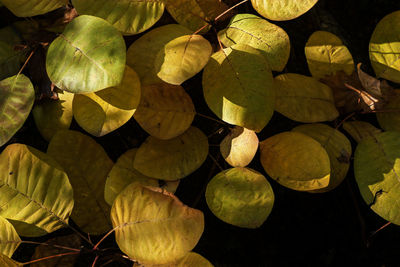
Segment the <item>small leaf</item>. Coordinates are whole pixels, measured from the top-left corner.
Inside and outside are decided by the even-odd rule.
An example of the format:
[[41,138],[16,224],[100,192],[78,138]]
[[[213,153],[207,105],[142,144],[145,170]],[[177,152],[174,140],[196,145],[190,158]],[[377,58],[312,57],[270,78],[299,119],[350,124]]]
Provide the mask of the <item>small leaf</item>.
[[300,1],[296,0],[251,0],[252,5],[256,11],[267,19],[281,21],[294,19],[300,16],[305,13],[310,9],[316,4],[318,0],[304,0]]
[[359,143],[364,139],[372,137],[376,137],[378,134],[382,132],[382,131],[374,126],[367,122],[361,121],[351,121],[349,122],[345,122],[343,125],[344,130],[346,130],[351,137],[358,143]]
[[0,216],[0,254],[4,254],[5,256],[12,257],[13,254],[20,244],[21,240],[15,229],[13,225],[4,218]]
[[395,131],[400,132],[400,90],[397,90],[394,96],[390,99],[389,100],[388,104],[383,107],[382,112],[377,112],[376,114],[379,124],[384,130],[389,131]]
[[47,13],[68,4],[68,0],[31,0],[27,1],[23,0],[1,0],[6,7],[11,10],[13,14],[19,17],[30,17]]

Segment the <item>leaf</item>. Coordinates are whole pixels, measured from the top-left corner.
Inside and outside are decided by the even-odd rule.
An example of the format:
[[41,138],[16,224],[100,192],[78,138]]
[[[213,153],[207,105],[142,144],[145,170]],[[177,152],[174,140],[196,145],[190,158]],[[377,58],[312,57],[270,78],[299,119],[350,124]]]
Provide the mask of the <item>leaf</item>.
[[72,121],[73,115],[72,106],[72,102],[74,95],[65,91],[57,90],[58,99],[56,100],[50,99],[46,100],[40,104],[35,105],[32,111],[34,120],[37,128],[42,136],[46,141],[50,141],[50,140],[58,130],[63,130],[69,128]]
[[377,76],[397,83],[400,83],[400,30],[398,26],[400,23],[400,10],[392,13],[386,16],[377,24],[370,41],[369,46],[369,54],[372,66]]
[[269,183],[263,175],[249,168],[232,168],[219,173],[208,183],[205,195],[208,206],[214,215],[225,222],[239,227],[250,228],[257,228],[261,226],[270,214],[274,203],[274,193]]
[[80,15],[81,14],[96,16],[106,20],[125,35],[131,35],[140,33],[152,27],[161,17],[164,11],[164,4],[162,0],[143,0],[139,1],[135,0],[122,1],[118,0],[72,0],[72,3]]
[[5,255],[1,253],[0,254],[0,265],[4,267],[18,267],[23,266],[23,264],[15,261]]
[[190,127],[186,132],[179,136],[169,140],[162,140],[149,136],[139,148],[135,157],[133,167],[141,173],[150,177],[169,181],[181,179],[189,175],[201,166],[206,159],[208,152],[208,140],[202,131],[194,127]]
[[276,103],[275,110],[292,120],[300,122],[309,123],[334,120],[339,114],[335,107],[331,88],[311,77],[304,76],[299,74],[289,73],[285,74],[282,74],[275,77],[276,97]]
[[135,119],[143,129],[151,135],[159,139],[167,140],[178,136],[182,134],[190,127],[195,115],[195,108],[191,98],[185,91],[183,87],[164,83],[149,85],[142,87],[142,96],[137,110],[134,115]]
[[354,163],[354,174],[362,196],[364,200],[370,207],[373,211],[383,218],[395,224],[400,225],[400,203],[398,202],[400,195],[400,132],[384,132],[372,137],[363,139],[358,145],[355,152]]
[[326,151],[319,142],[308,136],[297,132],[282,132],[267,139],[260,143],[260,155],[261,164],[269,176],[280,184],[291,189],[301,191],[309,191],[324,188],[329,185],[331,168],[329,157]]
[[319,79],[326,77],[324,76],[334,75],[338,71],[342,71],[349,75],[353,74],[354,68],[354,62],[351,54],[347,48],[337,36],[329,32],[323,31],[315,31],[309,38],[305,47],[305,54],[310,72],[314,78]]
[[330,161],[331,173],[329,183],[327,187],[321,189],[309,191],[315,193],[322,193],[330,191],[337,187],[345,178],[347,174],[350,164],[350,159],[352,152],[351,144],[347,137],[337,130],[327,125],[323,124],[306,124],[295,127],[292,131],[302,133],[310,137],[319,142],[326,151],[329,157]]
[[161,79],[157,75],[155,67],[155,62],[158,52],[169,42],[180,36],[191,34],[192,32],[181,25],[175,24],[169,24],[154,29],[148,32],[135,41],[129,48],[127,52],[127,64],[137,72],[141,80],[142,85],[147,85],[161,82]]
[[267,60],[272,70],[277,71],[282,71],[288,61],[290,52],[290,42],[287,33],[281,28],[253,14],[238,14],[232,18],[226,29],[221,30],[218,34],[220,40],[227,48],[235,44],[246,44],[254,48],[258,49]]
[[395,95],[389,101],[387,105],[385,105],[382,111],[377,113],[376,114],[379,124],[384,130],[389,131],[395,131],[400,132],[400,90],[397,90]]
[[4,5],[15,15],[19,17],[30,17],[47,13],[68,4],[68,0],[31,0],[27,1],[23,0],[1,0]]
[[4,218],[0,216],[0,254],[2,254],[8,257],[12,257],[13,254],[20,244],[21,240],[16,231],[13,225]]
[[0,146],[1,146],[8,142],[17,131],[22,127],[32,108],[34,101],[34,89],[32,84],[29,79],[25,75],[21,74],[0,81]]
[[166,181],[163,186],[160,186],[159,180],[146,176],[142,174],[134,168],[134,161],[138,149],[134,148],[127,151],[119,157],[116,163],[115,163],[107,177],[105,185],[104,197],[106,202],[111,206],[116,198],[120,192],[124,190],[128,185],[134,182],[138,182],[145,186],[161,187],[172,193],[176,191],[179,181]]
[[56,133],[49,143],[47,153],[53,157],[64,169],[68,175],[74,192],[75,205],[71,217],[76,224],[84,231],[91,234],[101,234],[109,230],[111,227],[108,214],[110,209],[104,199],[104,188],[107,175],[113,166],[113,162],[109,158],[103,148],[91,138],[79,132],[70,130],[63,130]]
[[296,0],[251,0],[252,5],[257,12],[266,18],[272,20],[281,21],[294,19],[304,14],[316,4],[319,0],[304,0],[300,1]]
[[367,122],[361,121],[350,121],[348,122],[344,122],[343,125],[344,131],[345,129],[350,136],[358,143],[362,141],[364,139],[377,136],[378,134],[382,132],[382,131],[371,124]]
[[98,91],[94,93],[82,94],[75,94],[73,102],[73,109],[74,117],[78,124],[86,131],[95,136],[99,137],[107,134],[117,129],[126,123],[134,114],[139,104],[141,95],[141,88],[139,78],[135,71],[128,66],[126,66],[123,79],[119,85]]
[[25,51],[15,49],[15,46],[22,43],[21,39],[12,27],[7,27],[0,29],[0,81],[6,78],[17,74],[20,68],[21,63],[24,59],[25,55]]
[[157,75],[160,79],[170,84],[179,85],[202,70],[207,63],[212,53],[212,48],[210,43],[200,35],[185,35],[176,38],[170,41],[158,52],[154,62]]
[[124,40],[121,35],[114,27],[104,20],[96,17],[83,15],[76,18],[66,26],[64,32],[57,37],[49,46],[46,59],[46,67],[49,78],[58,88],[74,93],[85,93],[98,91],[102,89],[118,85],[122,80],[125,66],[126,56]]
[[13,144],[6,147],[0,156],[0,215],[12,222],[15,228],[20,235],[29,237],[40,236],[54,231],[68,224],[68,219],[74,205],[73,190],[68,180],[68,176],[50,156],[28,146],[20,144]]
[[197,266],[206,267],[214,267],[214,265],[209,262],[209,261],[199,254],[194,252],[189,252],[183,259],[179,261],[176,266],[179,267],[193,267]]
[[142,264],[167,264],[175,262],[186,255],[189,251],[193,249],[199,240],[204,230],[204,217],[202,212],[184,205],[181,201],[172,194],[160,189],[151,187],[144,187],[137,183],[133,183],[120,193],[114,202],[111,212],[111,218],[115,231],[117,243],[121,250],[131,258]]
[[273,112],[275,96],[273,85],[273,78],[267,62],[258,50],[249,46],[241,44],[236,44],[232,46],[214,53],[205,68],[203,74],[203,91],[206,102],[209,107],[219,118],[228,123],[250,129],[259,132],[266,126],[272,116]]
[[259,142],[258,138],[254,131],[248,130],[248,129],[236,126],[230,132],[222,141],[220,145],[220,150],[221,154],[228,164],[234,167],[243,167],[247,166],[251,162],[255,155],[257,151]]

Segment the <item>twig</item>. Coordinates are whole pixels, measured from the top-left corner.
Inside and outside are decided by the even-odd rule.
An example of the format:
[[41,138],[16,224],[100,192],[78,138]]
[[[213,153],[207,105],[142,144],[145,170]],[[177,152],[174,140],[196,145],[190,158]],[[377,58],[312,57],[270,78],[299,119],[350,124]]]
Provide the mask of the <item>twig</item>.
[[64,246],[56,245],[45,243],[36,242],[32,241],[21,241],[21,244],[29,244],[40,245],[51,246],[57,248],[79,252],[81,251],[80,249],[68,247]]
[[213,118],[206,115],[204,115],[200,113],[196,112],[196,116],[197,115],[201,117],[206,118],[210,120],[212,120],[219,123],[219,124],[226,125],[228,124],[224,122]]
[[22,263],[22,265],[26,265],[37,262],[47,260],[54,258],[65,256],[72,255],[76,255],[80,253],[80,251],[78,252],[73,252],[63,253],[55,255],[48,256],[43,258],[36,259],[31,261]]

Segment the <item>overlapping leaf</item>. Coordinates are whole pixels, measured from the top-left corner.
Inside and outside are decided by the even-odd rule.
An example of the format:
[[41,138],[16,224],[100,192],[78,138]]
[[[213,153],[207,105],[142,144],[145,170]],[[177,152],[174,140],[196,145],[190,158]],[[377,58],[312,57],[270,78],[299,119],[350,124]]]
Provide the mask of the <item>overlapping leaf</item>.
[[379,133],[383,132],[382,131],[371,124],[367,122],[361,121],[351,121],[343,123],[343,127],[347,132],[357,143],[361,142],[361,140],[366,139],[372,137],[376,137]]
[[10,77],[17,74],[20,68],[21,62],[25,55],[25,51],[21,50],[15,49],[15,45],[22,44],[21,39],[16,32],[12,27],[7,27],[0,29],[0,80]]
[[318,0],[304,0],[300,1],[296,0],[251,0],[252,5],[256,11],[267,19],[280,21],[289,20],[296,18],[307,12],[310,9],[316,4]]
[[214,265],[212,264],[205,258],[199,254],[194,252],[189,252],[183,259],[179,261],[176,266],[179,267],[188,267],[192,266],[213,267]]
[[0,215],[0,254],[4,254],[5,256],[12,257],[13,254],[21,242],[21,240],[12,224],[2,217]]
[[16,16],[21,17],[29,17],[43,14],[54,10],[68,4],[68,0],[31,0],[27,1],[23,0],[1,0],[4,5],[13,12]]
[[400,90],[397,90],[395,95],[389,100],[388,104],[384,106],[383,110],[382,111],[384,112],[379,112],[376,114],[379,124],[384,130],[389,131],[396,131],[400,132]]
[[18,267],[23,266],[23,264],[15,261],[5,255],[1,253],[0,254],[0,265],[6,267]]

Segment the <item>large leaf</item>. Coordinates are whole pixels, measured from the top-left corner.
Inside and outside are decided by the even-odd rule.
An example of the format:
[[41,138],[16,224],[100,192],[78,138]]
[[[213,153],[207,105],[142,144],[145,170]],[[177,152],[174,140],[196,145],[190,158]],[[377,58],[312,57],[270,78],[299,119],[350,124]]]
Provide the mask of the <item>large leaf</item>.
[[301,0],[303,1],[295,0],[251,0],[252,5],[256,11],[267,19],[279,21],[290,20],[298,17],[305,13],[310,9],[316,4],[318,0]]
[[175,180],[183,178],[189,175],[201,166],[205,160],[208,154],[208,140],[204,133],[197,128],[191,127],[185,132],[179,136],[169,140],[162,140],[149,136],[146,140],[138,149],[134,162],[134,168],[146,176],[164,180]]
[[66,174],[51,157],[31,147],[20,144],[13,144],[6,147],[0,156],[0,215],[12,221],[18,233],[23,236],[40,236],[54,231],[68,224],[68,219],[74,205],[73,190]]
[[337,36],[329,32],[323,31],[316,31],[311,35],[306,44],[305,49],[305,54],[310,72],[314,78],[319,79],[335,74],[339,71],[344,71],[346,74],[351,75],[355,68],[353,59],[351,54],[347,48]]
[[43,14],[54,10],[68,4],[68,0],[31,0],[27,1],[23,0],[1,0],[1,2],[17,16],[20,17],[29,17]]
[[126,57],[126,49],[124,40],[119,32],[107,22],[103,19],[87,15],[83,15],[76,18],[66,26],[65,30],[53,41],[49,47],[46,59],[46,67],[50,80],[59,88],[74,93],[81,93],[94,92],[106,88],[118,85],[122,80],[124,72]]
[[116,240],[120,249],[130,257],[142,264],[167,264],[175,262],[185,256],[198,242],[204,229],[204,217],[201,211],[188,207],[181,202],[172,194],[158,188],[148,187],[144,187],[138,183],[133,183],[126,188],[115,200],[111,212],[111,217],[114,228],[115,228]]
[[190,127],[195,115],[195,108],[190,97],[181,86],[171,85],[164,83],[161,83],[142,87],[142,95],[139,106],[134,115],[135,120],[139,123],[142,128],[151,135],[157,138],[166,140],[176,137],[186,131]]
[[193,32],[182,26],[177,24],[169,24],[154,29],[145,34],[134,42],[129,48],[127,52],[127,64],[137,72],[143,85],[158,83],[162,81],[157,75],[155,67],[155,60],[159,51],[169,42],[178,37],[190,34]]
[[185,35],[176,38],[167,43],[157,54],[154,62],[157,75],[161,80],[171,84],[179,85],[202,70],[207,63],[212,53],[212,48],[210,43],[200,35]]
[[0,30],[0,80],[4,79],[17,74],[20,68],[21,62],[24,58],[25,52],[24,50],[18,50],[14,48],[15,45],[22,44],[22,40],[15,30],[11,27],[6,27],[1,29]]
[[140,102],[141,90],[140,81],[138,76],[135,71],[128,66],[126,67],[123,79],[120,85],[102,90],[94,93],[82,94],[75,94],[73,102],[73,111],[74,117],[78,124],[86,131],[95,136],[102,136],[115,130],[127,122],[135,112]]
[[337,130],[327,125],[323,124],[307,124],[296,127],[291,131],[299,132],[307,135],[319,142],[328,154],[330,160],[331,172],[330,180],[328,186],[324,188],[312,191],[310,192],[321,193],[326,192],[331,190],[335,188],[343,181],[347,174],[350,164],[350,159],[352,152],[351,144],[347,137]]
[[232,168],[219,173],[208,183],[205,195],[208,206],[215,216],[227,223],[237,226],[247,228],[257,228],[261,226],[270,214],[274,203],[274,193],[269,183],[263,175],[249,168]]
[[328,186],[330,178],[330,162],[328,154],[321,144],[312,138],[304,134],[296,132],[283,132],[265,140],[260,143],[260,149],[261,163],[268,175],[282,185],[289,188],[300,191],[309,191],[323,188]]
[[129,0],[125,1],[117,0],[72,0],[72,3],[79,14],[83,14],[96,16],[105,19],[125,35],[137,34],[146,30],[155,24],[161,17],[164,11],[164,4],[162,0]]
[[275,94],[274,91],[272,74],[267,62],[258,50],[247,45],[241,44],[236,44],[228,48],[219,51],[213,54],[203,73],[203,93],[208,106],[219,118],[228,123],[244,127],[259,132],[264,128],[272,116],[274,107]]
[[23,266],[23,264],[15,261],[5,255],[1,253],[0,254],[0,266],[7,267],[18,267]]
[[52,156],[64,169],[68,175],[74,192],[75,205],[71,217],[74,221],[83,231],[93,234],[102,234],[111,228],[108,215],[110,209],[104,199],[104,188],[107,175],[113,166],[113,162],[109,158],[103,148],[91,138],[79,132],[68,130],[64,130],[56,133],[51,140],[48,147],[47,153]]
[[384,112],[377,112],[376,114],[379,124],[384,130],[389,131],[396,131],[400,132],[400,90],[397,90],[395,95],[390,99],[389,100],[388,104],[384,106]]
[[32,84],[28,78],[22,74],[0,81],[0,146],[4,145],[22,126],[27,118],[33,106],[35,92]]
[[400,205],[399,201],[400,195],[400,132],[386,132],[378,134],[374,137],[363,139],[358,145],[355,152],[354,165],[354,169],[355,177],[359,187],[362,196],[366,203],[370,206],[372,210],[385,219],[395,224],[400,225]]
[[0,254],[3,254],[11,258],[13,254],[21,242],[21,240],[15,229],[13,225],[4,218],[0,216]]
[[361,140],[372,137],[376,137],[378,134],[382,132],[382,131],[371,124],[367,122],[361,121],[348,121],[350,122],[345,122],[343,125],[344,130],[346,130],[349,135],[358,143],[362,141]]
[[277,71],[282,71],[288,61],[290,52],[290,42],[287,33],[281,28],[253,14],[238,14],[232,18],[227,28],[218,32],[218,36],[223,44],[228,47],[237,43],[249,45],[259,50],[266,58],[272,70]]
[[400,29],[398,26],[400,23],[400,10],[392,13],[384,17],[377,25],[371,37],[369,48],[369,54],[372,66],[376,74],[379,78],[383,78],[400,84],[400,60],[399,56],[400,52]]
[[327,121],[334,120],[339,114],[334,104],[334,100],[331,88],[311,77],[304,76],[299,74],[289,73],[285,74],[282,74],[275,77],[276,95],[276,103],[275,110],[292,120],[307,123]]

